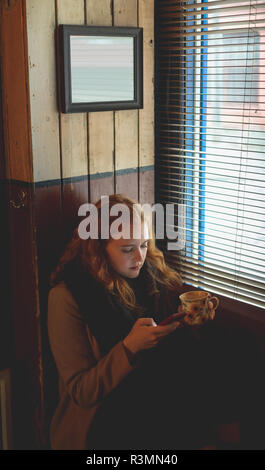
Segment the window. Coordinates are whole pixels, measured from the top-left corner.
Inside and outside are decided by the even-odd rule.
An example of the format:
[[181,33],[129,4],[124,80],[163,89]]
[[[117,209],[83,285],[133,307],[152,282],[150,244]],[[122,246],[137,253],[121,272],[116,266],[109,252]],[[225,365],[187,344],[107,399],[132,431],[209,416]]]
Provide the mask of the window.
[[181,2],[159,0],[156,7],[157,83],[156,127],[157,139],[157,186],[159,202],[167,203],[186,204],[186,246],[182,251],[166,253],[167,261],[178,269],[186,283],[265,308],[265,91],[265,2],[246,0],[235,1],[219,0],[200,2],[185,0]]
[[[238,42],[238,38],[236,33],[226,34],[222,34],[223,51],[219,54],[221,60],[223,60],[223,91],[222,100],[226,103],[231,103],[235,105],[247,103],[252,103],[255,107],[258,102],[259,94],[259,76],[260,54],[260,49],[259,32],[246,31],[241,33],[240,44]],[[251,60],[251,70],[248,70],[249,64]],[[224,47],[229,44],[229,49]],[[244,86],[241,85],[243,81]]]

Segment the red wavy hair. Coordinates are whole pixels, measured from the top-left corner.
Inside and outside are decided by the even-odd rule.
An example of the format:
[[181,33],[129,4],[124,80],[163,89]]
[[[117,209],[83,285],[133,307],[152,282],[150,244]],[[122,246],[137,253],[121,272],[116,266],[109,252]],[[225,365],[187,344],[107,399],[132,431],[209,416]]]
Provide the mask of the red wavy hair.
[[[64,280],[64,272],[67,265],[72,262],[77,260],[80,264],[80,274],[86,270],[109,291],[117,295],[122,302],[130,309],[142,310],[137,304],[134,293],[124,277],[121,276],[113,269],[108,261],[107,254],[105,249],[109,240],[101,238],[101,218],[102,200],[100,199],[95,205],[97,209],[98,225],[98,231],[99,235],[97,239],[88,238],[87,240],[80,238],[77,227],[75,230],[72,239],[66,248],[50,278],[50,285],[53,286]],[[146,219],[143,211],[137,202],[122,194],[109,195],[109,213],[114,204],[121,204],[126,205],[129,209],[131,220],[135,214],[141,218],[141,222],[147,223],[149,228],[150,237],[148,245],[145,263],[147,264],[148,270],[159,286],[164,285],[168,291],[175,291],[182,283],[181,279],[178,273],[166,265],[163,254],[155,245],[154,231],[150,229],[150,225]],[[109,227],[119,216],[109,216]],[[159,292],[158,289],[152,293]]]

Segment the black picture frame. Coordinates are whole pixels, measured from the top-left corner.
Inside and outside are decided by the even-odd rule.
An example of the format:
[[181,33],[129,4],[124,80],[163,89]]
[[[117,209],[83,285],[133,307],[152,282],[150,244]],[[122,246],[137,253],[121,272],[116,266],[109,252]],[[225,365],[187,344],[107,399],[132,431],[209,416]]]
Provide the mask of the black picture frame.
[[[132,109],[143,108],[143,28],[133,27],[117,27],[70,25],[61,24],[57,27],[58,75],[59,108],[62,113],[73,113]],[[90,43],[94,44],[95,40],[99,42],[106,42],[107,46],[103,53],[105,53],[106,63],[101,60],[100,51],[98,56],[96,51],[88,49],[94,47],[85,44]],[[129,53],[123,51],[123,57],[119,59],[119,49],[128,43]],[[101,80],[99,66],[103,69],[102,78],[105,84],[98,85]],[[80,44],[81,56],[79,50],[75,51],[73,44]],[[120,42],[118,38],[130,38],[126,40],[122,39],[122,46],[115,47]],[[117,100],[114,94],[121,95],[127,95],[125,99],[119,96]],[[101,91],[94,92],[93,88],[101,87]],[[117,63],[111,62],[112,53]],[[84,92],[82,86],[90,90]],[[99,43],[95,47],[103,47]],[[119,68],[120,60],[123,68]],[[90,79],[94,83],[88,85]],[[94,67],[93,62],[99,62]],[[80,97],[76,91],[81,92]],[[111,77],[111,72],[116,78]],[[79,67],[73,64],[79,63]],[[92,99],[86,98],[90,95]],[[87,61],[88,65],[83,66]],[[104,93],[106,96],[102,100]]]

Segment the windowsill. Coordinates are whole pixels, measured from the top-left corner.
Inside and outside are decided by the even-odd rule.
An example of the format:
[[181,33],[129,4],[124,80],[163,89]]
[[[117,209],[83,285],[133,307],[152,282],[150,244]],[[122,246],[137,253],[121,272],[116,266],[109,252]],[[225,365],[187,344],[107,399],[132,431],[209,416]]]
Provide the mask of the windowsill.
[[241,316],[253,321],[261,323],[265,326],[265,310],[259,307],[251,305],[244,303],[244,302],[218,295],[220,301],[220,305],[219,309],[228,313]]
[[[216,321],[223,323],[231,323],[241,327],[246,328],[252,330],[259,336],[265,337],[265,310],[259,307],[253,306],[237,300],[222,296],[218,294],[214,294],[220,299],[220,303],[216,312]],[[184,285],[184,291],[200,290],[189,285]]]

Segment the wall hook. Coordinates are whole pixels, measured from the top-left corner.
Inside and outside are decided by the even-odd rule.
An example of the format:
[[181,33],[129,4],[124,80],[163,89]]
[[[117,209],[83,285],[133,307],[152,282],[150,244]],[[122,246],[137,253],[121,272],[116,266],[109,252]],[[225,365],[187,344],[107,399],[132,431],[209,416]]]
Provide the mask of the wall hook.
[[24,191],[20,191],[18,194],[18,200],[16,201],[10,200],[9,203],[10,207],[12,207],[18,209],[24,207],[25,207],[26,193]]

